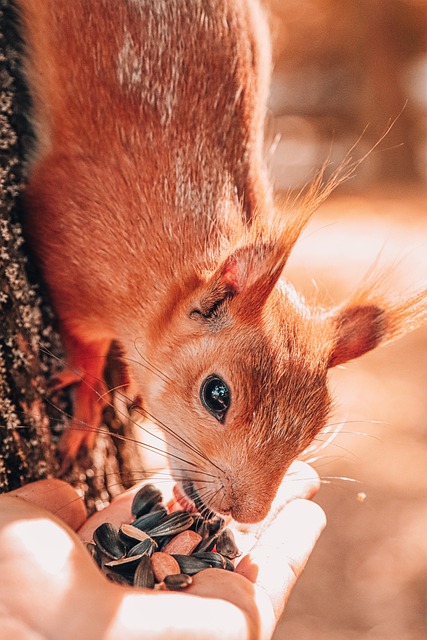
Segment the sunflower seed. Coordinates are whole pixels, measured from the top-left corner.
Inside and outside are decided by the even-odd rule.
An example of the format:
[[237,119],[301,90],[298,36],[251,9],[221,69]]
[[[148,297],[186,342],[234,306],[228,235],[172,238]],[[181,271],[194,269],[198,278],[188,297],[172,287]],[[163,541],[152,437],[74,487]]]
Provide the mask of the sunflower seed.
[[218,533],[208,537],[202,540],[197,547],[196,546],[195,552],[207,552],[212,551],[216,543],[218,537]]
[[108,570],[121,575],[131,577],[133,578],[136,569],[143,555],[141,554],[130,557],[126,557],[119,560],[114,560],[104,564],[104,566],[108,568]]
[[131,509],[132,514],[137,518],[149,512],[157,504],[162,502],[163,498],[161,491],[152,484],[146,484],[134,496]]
[[218,537],[216,544],[216,548],[219,553],[224,556],[228,557],[229,559],[233,559],[239,556],[240,554],[239,550],[235,541],[234,534],[230,529],[226,528],[221,531]]
[[219,553],[214,552],[197,552],[192,554],[192,556],[201,560],[208,563],[211,567],[225,569],[226,567],[226,559]]
[[156,541],[151,538],[147,536],[147,538],[137,544],[128,551],[128,557],[130,557],[141,554],[151,556],[158,548]]
[[132,525],[126,524],[122,524],[119,530],[119,535],[121,539],[125,544],[133,546],[138,542],[142,541],[149,537],[147,533],[143,531]]
[[208,523],[209,529],[209,534],[212,535],[220,531],[224,528],[225,524],[225,520],[223,517],[219,516],[214,516],[214,517],[206,521]]
[[160,550],[163,550],[164,546],[166,546],[175,536],[175,534],[171,535],[158,537],[156,537],[156,541]]
[[168,590],[180,590],[185,588],[189,586],[192,582],[192,577],[186,574],[180,573],[178,574],[172,574],[165,577],[164,582]]
[[160,510],[163,510],[167,512],[167,510],[163,502],[158,502],[151,508],[150,513]]
[[189,528],[193,522],[193,518],[187,511],[178,511],[167,516],[155,527],[154,527],[146,532],[152,537],[159,537],[171,535],[175,535]]
[[93,536],[94,541],[97,547],[103,554],[112,559],[119,559],[125,555],[125,548],[119,537],[117,528],[110,523],[103,523],[94,531]]
[[232,533],[229,529],[224,529],[225,519],[218,515],[206,520],[201,514],[178,510],[169,514],[162,503],[162,493],[153,485],[148,484],[141,488],[135,496],[131,512],[137,517],[132,524],[123,524],[119,530],[110,523],[104,523],[94,531],[94,543],[87,544],[88,551],[93,556],[108,579],[121,584],[134,585],[138,587],[162,589],[183,589],[193,582],[191,576],[210,567],[234,571],[232,559],[240,555]]
[[194,575],[201,571],[205,569],[210,568],[211,565],[207,562],[193,556],[189,556],[178,554],[171,554],[177,561],[179,565],[182,572],[188,575]]
[[144,555],[141,559],[136,569],[133,582],[134,586],[142,588],[154,588],[155,580],[153,571],[151,565],[151,560],[148,556]]
[[166,507],[162,507],[157,510],[154,510],[148,513],[141,516],[132,522],[132,527],[133,526],[143,531],[147,531],[152,528],[158,525],[163,518],[168,514]]
[[235,567],[232,561],[228,558],[224,556],[223,555],[226,564],[224,568],[228,571],[234,571],[235,569]]
[[126,576],[124,576],[120,574],[112,572],[106,572],[105,574],[108,579],[113,582],[119,584],[128,586],[132,584],[132,579]]
[[193,522],[190,528],[194,531],[199,534],[204,538],[209,535],[209,526],[206,520],[201,515],[195,514],[197,515],[193,515]]

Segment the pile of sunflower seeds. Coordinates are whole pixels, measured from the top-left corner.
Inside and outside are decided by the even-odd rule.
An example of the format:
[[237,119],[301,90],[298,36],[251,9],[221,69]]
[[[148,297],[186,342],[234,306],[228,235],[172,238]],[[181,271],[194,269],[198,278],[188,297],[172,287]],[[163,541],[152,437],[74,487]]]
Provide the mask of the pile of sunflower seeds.
[[224,526],[224,519],[219,516],[207,519],[198,513],[192,513],[182,510],[169,513],[163,503],[163,496],[159,489],[151,484],[146,484],[135,494],[132,505],[132,513],[135,519],[131,524],[123,524],[119,529],[110,523],[103,523],[94,531],[93,542],[87,545],[89,551],[103,572],[110,580],[122,584],[147,588],[177,590],[184,589],[192,583],[192,576],[204,569],[212,567],[234,571],[233,560],[240,555],[232,531]]

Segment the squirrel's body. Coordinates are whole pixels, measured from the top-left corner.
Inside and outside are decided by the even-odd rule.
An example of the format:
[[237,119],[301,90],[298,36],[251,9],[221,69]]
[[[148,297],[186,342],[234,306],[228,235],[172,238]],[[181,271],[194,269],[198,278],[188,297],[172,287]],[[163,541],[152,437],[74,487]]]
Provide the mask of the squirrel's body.
[[[248,522],[264,516],[285,469],[323,427],[330,407],[326,381],[328,367],[352,358],[403,332],[406,321],[421,321],[425,314],[425,294],[390,309],[380,295],[361,290],[348,305],[328,315],[302,308],[277,283],[286,260],[310,211],[285,226],[273,212],[272,197],[263,160],[263,126],[269,76],[269,39],[262,13],[256,1],[246,0],[19,0],[27,51],[27,74],[33,98],[33,117],[37,139],[28,188],[26,231],[46,280],[68,352],[69,368],[82,370],[83,381],[77,391],[75,420],[93,425],[99,420],[101,407],[95,396],[103,391],[102,369],[112,339],[121,342],[131,374],[146,409],[164,426],[173,468],[184,489],[214,509]],[[82,442],[81,432],[73,432],[66,444],[73,456]],[[225,389],[227,406],[221,414],[212,409],[219,392]]]
[[[30,75],[35,93],[34,116],[39,142],[30,196],[34,203],[31,214],[37,217],[37,226],[30,225],[40,256],[49,255],[50,273],[46,276],[55,280],[55,291],[65,283],[54,304],[61,307],[60,317],[63,322],[70,315],[94,326],[98,335],[102,324],[113,335],[118,329],[109,318],[112,297],[120,308],[136,297],[146,317],[155,312],[178,274],[191,277],[198,265],[211,268],[221,251],[222,236],[251,216],[257,203],[268,197],[262,157],[262,129],[269,64],[265,64],[264,77],[258,79],[261,50],[246,25],[253,19],[240,2],[124,2],[74,0],[70,2],[33,1],[24,3],[32,25],[29,46],[33,54]],[[140,261],[148,296],[142,297],[131,256]],[[70,287],[83,293],[76,301],[70,295]],[[246,39],[235,37],[246,27]],[[106,252],[102,261],[94,246]],[[159,255],[167,268],[159,268]],[[233,67],[229,60],[234,58],[240,62]],[[257,88],[262,89],[262,99],[258,99]],[[59,262],[50,262],[56,254]]]

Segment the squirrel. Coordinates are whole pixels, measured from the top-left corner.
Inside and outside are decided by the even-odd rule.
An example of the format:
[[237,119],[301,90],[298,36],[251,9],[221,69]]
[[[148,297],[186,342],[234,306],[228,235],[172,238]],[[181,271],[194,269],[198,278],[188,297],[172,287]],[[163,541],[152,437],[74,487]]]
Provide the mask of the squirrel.
[[76,456],[81,447],[92,445],[101,416],[105,359],[113,340],[122,346],[128,377],[142,399],[144,408],[162,428],[168,449],[170,468],[181,490],[195,503],[243,522],[256,522],[265,517],[284,473],[327,423],[331,400],[327,382],[328,369],[359,356],[416,328],[427,319],[427,289],[403,300],[390,297],[379,282],[365,281],[346,302],[333,309],[307,306],[281,276],[291,251],[319,201],[330,191],[318,179],[296,215],[286,216],[275,206],[263,152],[264,124],[269,87],[271,54],[268,26],[260,3],[250,0],[17,0],[26,48],[26,73],[32,97],[32,116],[37,142],[30,161],[24,228],[48,288],[66,350],[69,369],[62,373],[62,384],[76,383],[74,424],[93,428],[67,430],[62,445],[65,456]]

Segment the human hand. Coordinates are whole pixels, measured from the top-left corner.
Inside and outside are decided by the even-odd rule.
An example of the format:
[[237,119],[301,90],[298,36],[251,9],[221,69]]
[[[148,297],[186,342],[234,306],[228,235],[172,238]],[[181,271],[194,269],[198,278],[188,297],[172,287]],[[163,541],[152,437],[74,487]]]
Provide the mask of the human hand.
[[[281,485],[269,516],[261,524],[246,526],[231,522],[239,546],[245,553],[233,573],[215,569],[207,569],[193,577],[193,583],[184,593],[161,592],[122,587],[110,582],[102,575],[77,537],[64,523],[76,530],[85,519],[84,507],[71,487],[57,480],[41,481],[0,497],[0,611],[0,638],[7,637],[33,638],[36,632],[42,638],[69,640],[79,638],[110,640],[122,639],[185,640],[217,639],[236,640],[270,638],[287,599],[310,554],[325,523],[324,514],[318,506],[308,500],[317,492],[318,482],[315,472],[304,463],[294,463]],[[101,521],[122,522],[128,518],[133,490],[114,500],[111,506],[86,521],[80,530],[83,538],[88,538]]]

